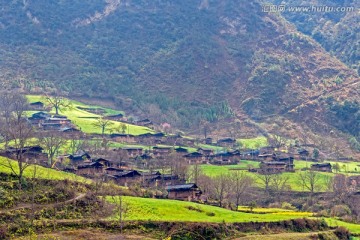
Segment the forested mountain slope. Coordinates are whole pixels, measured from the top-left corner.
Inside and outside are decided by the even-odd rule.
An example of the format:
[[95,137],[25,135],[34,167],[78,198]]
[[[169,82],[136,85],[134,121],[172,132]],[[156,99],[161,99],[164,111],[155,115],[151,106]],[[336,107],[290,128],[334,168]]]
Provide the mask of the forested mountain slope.
[[[333,47],[331,40],[323,44],[314,34],[305,35],[279,15],[262,12],[261,4],[256,1],[234,0],[229,1],[213,0],[184,0],[180,1],[166,0],[93,0],[89,1],[71,0],[48,1],[44,0],[15,0],[10,2],[2,0],[0,4],[0,82],[2,86],[22,89],[28,92],[48,92],[58,89],[76,96],[110,98],[123,109],[148,116],[160,123],[166,121],[181,128],[196,127],[202,119],[213,122],[226,118],[236,117],[262,123],[286,120],[300,126],[305,126],[315,133],[325,136],[332,129],[347,134],[359,137],[360,128],[359,97],[359,77],[356,70],[349,68],[356,63],[356,49],[343,46]],[[346,59],[342,55],[355,55]],[[348,21],[356,27],[356,21]],[[358,35],[351,35],[355,39],[359,40]]]

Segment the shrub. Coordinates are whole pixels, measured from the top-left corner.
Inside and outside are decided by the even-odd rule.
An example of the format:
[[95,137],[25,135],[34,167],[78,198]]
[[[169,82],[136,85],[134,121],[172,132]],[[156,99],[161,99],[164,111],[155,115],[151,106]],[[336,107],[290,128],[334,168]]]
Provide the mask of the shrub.
[[0,226],[0,239],[8,239],[9,237],[7,228],[4,226]]
[[331,208],[331,215],[334,216],[339,217],[343,217],[349,214],[351,214],[351,212],[350,208],[346,205],[335,205],[335,206]]
[[338,239],[342,240],[346,240],[350,239],[351,236],[349,230],[344,227],[337,227],[339,228],[335,229],[334,233],[338,238]]
[[291,203],[285,202],[283,202],[281,206],[282,209],[292,210],[296,210],[296,206],[295,208]]
[[203,212],[202,208],[201,210],[200,207],[187,206],[186,208],[192,211]]

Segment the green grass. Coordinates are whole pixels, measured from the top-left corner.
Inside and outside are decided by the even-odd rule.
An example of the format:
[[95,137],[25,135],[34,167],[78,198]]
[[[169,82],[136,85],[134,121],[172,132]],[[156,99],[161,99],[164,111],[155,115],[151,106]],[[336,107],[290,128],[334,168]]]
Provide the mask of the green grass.
[[[90,180],[79,176],[74,174],[43,167],[41,166],[36,166],[36,178],[54,180],[63,180],[67,179],[72,181],[83,182],[91,182]],[[0,172],[10,174],[12,173],[11,169],[7,167],[10,161],[10,164],[14,167],[15,171],[18,171],[17,161],[11,160],[9,160],[3,157],[0,157]],[[24,176],[26,178],[32,178],[34,174],[35,165],[32,165],[25,169]]]
[[199,148],[210,149],[216,152],[226,151],[226,148],[218,146],[209,145],[205,144],[198,144],[197,147]]
[[331,218],[325,218],[325,220],[329,226],[335,227],[339,226],[346,227],[351,233],[356,234],[360,234],[360,224],[349,223],[335,219]]
[[[97,120],[92,118],[100,117],[100,115],[96,114],[83,110],[77,108],[77,107],[96,108],[101,108],[105,110],[107,115],[112,114],[123,113],[123,112],[97,106],[89,105],[73,100],[68,100],[72,103],[72,108],[59,111],[59,114],[66,116],[85,133],[92,133],[101,134],[101,129],[97,127],[93,127]],[[152,132],[154,131],[146,127],[129,124],[126,124],[127,128],[127,133],[135,135],[139,135],[145,133]],[[41,101],[46,103],[46,100],[44,100],[43,96],[37,95],[27,95],[29,102]],[[110,134],[113,129],[119,128],[121,123],[115,121],[111,121],[113,125],[106,130],[105,134]],[[52,109],[51,113],[55,113],[55,109]]]
[[255,149],[259,148],[260,147],[264,147],[268,145],[268,142],[266,138],[262,136],[258,136],[260,137],[245,139],[237,139],[237,143],[238,141],[242,146],[242,148]]
[[[238,165],[228,165],[224,166],[210,165],[201,165],[201,168],[204,174],[210,176],[217,176],[221,174],[225,174],[230,173],[235,170],[230,169],[244,169],[243,171],[248,175],[254,178],[256,182],[257,186],[262,187],[261,182],[259,179],[259,174],[250,172],[247,171],[249,165],[255,168],[259,167],[259,162],[245,160],[241,160]],[[288,184],[292,190],[297,191],[308,191],[302,187],[300,180],[300,176],[301,171],[297,171],[294,173],[289,172],[281,173],[285,176],[289,176]],[[319,172],[320,179],[319,181],[319,185],[322,186],[318,191],[326,191],[325,187],[327,183],[328,178],[333,176],[336,174],[330,173]],[[297,164],[297,161],[294,162]]]
[[[292,212],[299,213],[296,211],[286,209],[276,208],[268,208],[257,207],[252,209],[252,211],[255,213],[281,213],[285,212],[288,213]],[[250,207],[246,206],[240,206],[239,205],[238,210],[244,212],[249,212],[251,210]],[[311,214],[310,212],[309,214]]]
[[[233,211],[217,207],[182,201],[160,199],[156,199],[132,197],[126,197],[122,197],[128,209],[126,216],[126,220],[141,220],[164,221],[175,221],[198,222],[252,222],[250,221],[265,222],[278,221],[309,217],[313,215],[311,213],[288,211],[290,212],[279,212],[266,214],[246,213]],[[199,209],[201,212],[188,209],[189,206]],[[106,197],[107,201],[113,202],[112,197]],[[110,219],[118,219],[117,215],[113,215]],[[206,213],[214,213],[216,216],[210,216]]]

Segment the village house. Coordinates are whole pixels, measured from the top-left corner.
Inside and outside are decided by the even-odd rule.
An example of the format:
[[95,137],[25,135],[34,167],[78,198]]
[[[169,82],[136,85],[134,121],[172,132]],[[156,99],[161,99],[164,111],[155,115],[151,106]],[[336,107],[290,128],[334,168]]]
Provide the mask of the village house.
[[156,186],[156,182],[159,176],[161,176],[161,173],[158,171],[154,172],[142,172],[142,186],[145,187],[154,187]]
[[143,153],[143,148],[139,147],[124,147],[126,148],[122,148],[121,150],[126,151],[128,156],[132,158],[135,158],[142,155]]
[[260,165],[260,173],[278,173],[286,171],[286,166],[287,164],[283,162],[269,161],[271,162],[261,162]]
[[193,152],[188,154],[187,154],[183,156],[184,158],[188,160],[189,164],[197,164],[206,163],[206,159],[204,155],[198,152]]
[[271,161],[275,159],[276,155],[273,153],[266,153],[264,154],[259,154],[258,157],[260,160],[261,161]]
[[299,159],[304,160],[309,160],[310,156],[310,154],[308,150],[304,149],[298,149],[297,152],[298,153],[294,155]]
[[152,152],[155,157],[161,157],[166,156],[170,154],[172,150],[172,147],[163,147],[155,146],[154,148],[153,146]]
[[43,130],[48,131],[60,131],[62,127],[62,124],[58,123],[41,123],[41,126]]
[[112,115],[106,116],[106,120],[107,119],[115,121],[119,121],[122,120],[123,116],[123,114],[119,113],[118,114],[114,114]]
[[311,166],[311,170],[315,171],[326,172],[332,172],[332,167],[330,163],[315,163],[317,164],[312,164]]
[[76,137],[84,135],[84,133],[83,133],[78,129],[74,127],[63,127],[59,129],[60,133],[64,136],[68,137],[72,136],[70,137]]
[[261,161],[258,156],[260,152],[259,150],[246,150],[241,153],[241,159],[246,160],[259,160]]
[[125,170],[127,171],[119,172],[113,175],[115,182],[120,185],[123,186],[127,187],[138,183],[140,184],[142,179],[142,177],[141,173],[135,170]]
[[47,119],[43,122],[46,123],[51,123],[56,124],[67,125],[71,123],[71,120],[70,120],[65,117],[51,117]]
[[93,163],[82,165],[78,165],[76,173],[79,175],[86,176],[91,178],[97,175],[105,173],[104,172],[104,165],[99,162],[93,162]]
[[82,152],[72,155],[67,156],[70,160],[72,165],[76,166],[80,164],[86,163],[90,163],[91,162],[90,160],[91,158],[89,154],[84,152]]
[[152,187],[158,187],[156,188],[172,185],[185,184],[186,180],[179,177],[178,175],[164,174],[162,175],[160,174],[158,175],[148,179],[147,182],[147,186]]
[[233,147],[236,142],[236,140],[232,138],[222,138],[224,139],[220,139],[217,141],[217,145],[223,147]]
[[29,121],[31,125],[38,127],[41,127],[41,123],[42,123],[46,120],[52,116],[44,112],[38,112],[33,114],[32,115],[32,116],[28,118],[28,122]]
[[171,199],[187,201],[198,201],[200,198],[202,193],[201,191],[196,184],[192,183],[187,184],[175,185],[166,186],[165,189],[168,193],[168,198]]
[[174,149],[176,153],[183,155],[187,153],[188,153],[188,149],[183,147],[178,147]]
[[240,158],[240,152],[222,152],[210,156],[210,162],[211,164],[220,165],[225,165],[236,164],[239,162]]
[[124,169],[122,169],[114,167],[106,167],[108,168],[104,168],[106,169],[104,170],[106,174],[111,175],[116,175],[116,174],[124,172]]
[[30,108],[30,110],[42,110],[44,107],[44,103],[39,101],[35,102],[33,102],[29,104]]
[[275,150],[275,147],[271,146],[264,146],[266,147],[261,147],[259,150],[259,155],[269,154],[273,154]]
[[280,162],[282,162],[286,164],[286,171],[294,171],[294,158],[292,156],[286,155],[278,155],[275,157],[275,161]]
[[204,155],[204,156],[208,157],[213,154],[214,151],[211,149],[202,148],[198,148],[197,151],[198,152]]
[[172,145],[170,146],[178,145],[181,141],[182,140],[182,136],[180,134],[176,134],[174,135],[169,135],[163,138],[163,140],[162,140],[165,145]]
[[137,136],[137,142],[141,143],[156,144],[161,144],[163,139],[164,139],[165,135],[165,134],[160,132],[158,133],[149,133],[141,134]]
[[94,160],[93,161],[93,162],[97,162],[100,163],[105,167],[111,167],[113,166],[113,162],[110,160],[102,158],[98,158]]
[[47,154],[43,152],[43,148],[39,146],[26,146],[21,149],[12,147],[8,147],[5,151],[0,152],[0,155],[11,159],[16,159],[16,156],[20,154],[21,152],[23,159],[27,162],[35,162],[43,165],[47,163]]
[[115,134],[111,134],[110,136],[113,142],[114,141],[118,142],[135,143],[136,141],[135,136],[130,134],[126,134],[116,133]]
[[144,126],[151,128],[153,127],[153,124],[151,120],[147,119],[144,119],[135,121],[134,122],[135,125]]

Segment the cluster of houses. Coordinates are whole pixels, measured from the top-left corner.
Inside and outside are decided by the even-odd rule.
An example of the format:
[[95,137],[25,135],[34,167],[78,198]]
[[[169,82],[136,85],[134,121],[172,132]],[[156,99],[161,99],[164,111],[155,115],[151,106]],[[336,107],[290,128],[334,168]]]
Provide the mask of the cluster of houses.
[[41,111],[36,113],[32,114],[32,116],[28,118],[29,123],[37,129],[39,130],[48,131],[58,131],[66,133],[80,133],[80,129],[79,131],[66,116],[58,115],[52,115]]
[[[241,153],[241,159],[245,159],[252,160],[260,162],[260,169],[250,169],[250,171],[262,173],[269,173],[290,172],[294,172],[294,158],[299,159],[306,160],[310,162],[314,162],[317,160],[309,158],[309,152],[304,149],[291,149],[294,151],[290,152],[277,151],[272,147],[265,147],[258,150],[253,150]],[[310,169],[314,171],[328,172],[332,172],[332,165],[329,163],[314,163],[310,165]]]
[[89,155],[85,153],[77,155],[71,155],[67,157],[73,162],[73,167],[64,169],[64,171],[75,173],[75,174],[89,178],[97,178],[106,181],[113,181],[119,185],[127,187],[134,186],[140,186],[146,188],[165,190],[168,194],[168,198],[179,200],[196,201],[200,199],[202,191],[194,183],[186,183],[186,180],[180,176],[175,174],[162,174],[158,171],[153,172],[147,171],[141,171],[130,168],[126,163],[116,162],[102,158],[91,159]]

